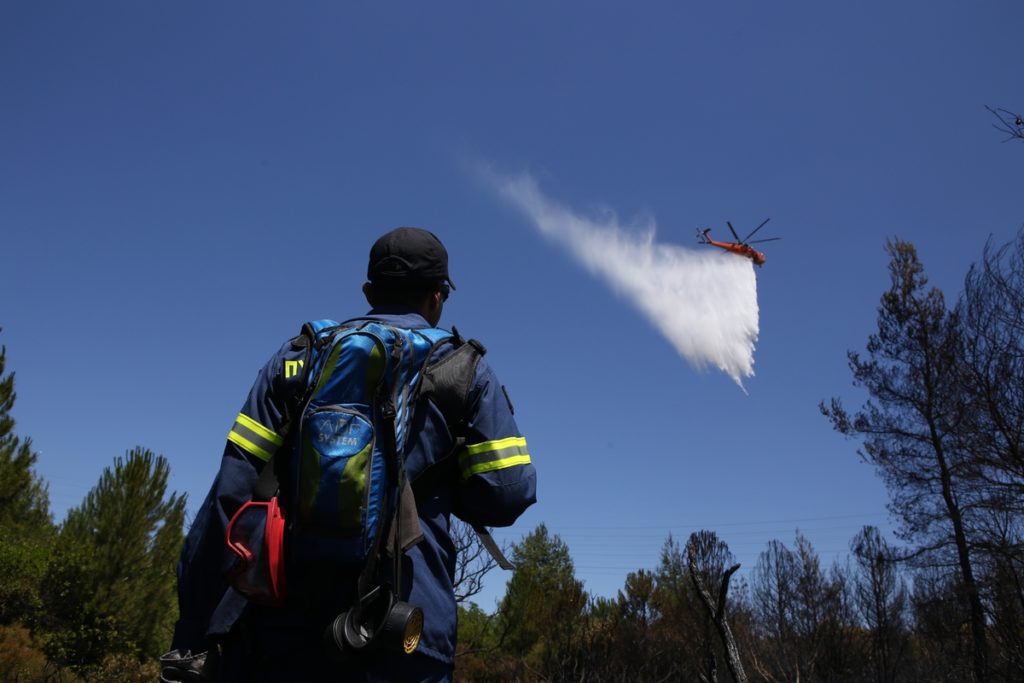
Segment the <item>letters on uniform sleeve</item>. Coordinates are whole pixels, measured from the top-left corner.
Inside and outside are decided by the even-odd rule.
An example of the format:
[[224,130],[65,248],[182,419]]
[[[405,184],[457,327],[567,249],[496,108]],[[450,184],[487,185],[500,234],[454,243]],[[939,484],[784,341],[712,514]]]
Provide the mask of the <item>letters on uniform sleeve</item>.
[[282,446],[288,430],[292,405],[304,386],[305,376],[303,371],[305,351],[290,342],[284,345],[261,370],[227,437],[229,446],[236,446],[239,452],[250,457],[258,469]]

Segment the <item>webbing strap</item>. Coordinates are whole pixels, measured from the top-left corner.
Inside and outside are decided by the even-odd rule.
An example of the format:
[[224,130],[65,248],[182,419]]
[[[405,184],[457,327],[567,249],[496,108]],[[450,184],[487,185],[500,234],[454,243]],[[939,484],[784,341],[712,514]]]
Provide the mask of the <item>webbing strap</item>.
[[[451,454],[434,463],[412,482],[411,489],[417,499],[426,499],[443,481],[448,480],[457,476],[457,458],[455,454],[462,447],[463,439],[457,439],[456,444]],[[480,539],[481,543],[502,570],[512,570],[516,567],[505,555],[487,528],[482,526],[472,525],[474,531]]]
[[272,456],[264,465],[262,469],[253,494],[253,500],[260,502],[269,502],[273,497],[277,495],[279,488],[279,483],[275,469],[275,456]]
[[515,566],[503,553],[501,549],[497,544],[489,530],[485,527],[474,525],[473,528],[479,537],[482,544],[488,551],[501,569],[506,570],[514,570]]
[[404,552],[424,538],[420,522],[414,490],[406,477],[400,493],[396,515],[399,524],[394,525],[389,534],[387,547],[396,548],[395,534],[396,529],[400,530],[401,536],[398,540],[397,548]]
[[[453,326],[453,342],[456,347],[454,351],[443,359],[425,369],[421,395],[431,400],[442,414],[455,439],[451,452],[431,465],[412,482],[412,489],[417,497],[426,497],[443,482],[457,475],[457,454],[464,446],[465,409],[477,366],[487,349],[476,339],[464,340]],[[474,529],[484,547],[494,559],[499,567],[510,571],[516,567],[504,554],[486,527],[474,525]]]
[[[413,493],[402,459],[397,452],[394,411],[390,406],[384,410],[383,419],[385,427],[382,437],[385,441],[385,455],[391,459],[397,478],[398,499],[393,517],[386,521],[387,526],[379,528],[357,584],[358,592],[356,608],[361,608],[362,602],[373,595],[380,584],[378,580],[378,564],[387,548],[393,559],[392,592],[398,599],[401,588],[401,567],[404,551],[422,539],[423,534]],[[386,495],[382,508],[387,510],[388,504]]]

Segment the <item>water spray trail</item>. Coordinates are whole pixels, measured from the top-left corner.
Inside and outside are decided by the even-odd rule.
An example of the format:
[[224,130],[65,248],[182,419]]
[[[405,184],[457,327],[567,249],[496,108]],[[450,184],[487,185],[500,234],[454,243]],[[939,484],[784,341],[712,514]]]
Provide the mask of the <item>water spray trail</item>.
[[528,216],[543,235],[561,245],[581,264],[604,281],[638,308],[689,363],[699,371],[710,364],[729,375],[743,389],[742,379],[753,375],[753,353],[759,330],[756,279],[750,260],[712,250],[697,251],[654,241],[655,227],[653,220],[641,231],[623,229],[614,216],[594,220],[577,214],[544,196],[529,175],[506,177],[487,171],[483,174],[499,194]]

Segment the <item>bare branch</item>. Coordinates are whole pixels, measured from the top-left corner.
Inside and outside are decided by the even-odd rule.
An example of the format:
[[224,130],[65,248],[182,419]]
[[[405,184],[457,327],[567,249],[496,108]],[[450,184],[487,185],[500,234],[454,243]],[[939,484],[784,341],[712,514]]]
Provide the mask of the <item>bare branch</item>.
[[688,556],[688,566],[691,579],[706,609],[712,618],[726,651],[728,667],[736,683],[746,683],[747,679],[740,657],[738,648],[726,618],[725,609],[728,587],[732,574],[740,568],[739,563],[731,567],[723,574],[717,607],[699,574],[697,566],[697,554],[695,546],[692,542],[687,546]]
[[452,519],[451,536],[456,552],[456,565],[453,586],[457,603],[462,603],[481,592],[484,576],[497,566],[497,560],[486,549],[477,533],[468,524],[456,519]]

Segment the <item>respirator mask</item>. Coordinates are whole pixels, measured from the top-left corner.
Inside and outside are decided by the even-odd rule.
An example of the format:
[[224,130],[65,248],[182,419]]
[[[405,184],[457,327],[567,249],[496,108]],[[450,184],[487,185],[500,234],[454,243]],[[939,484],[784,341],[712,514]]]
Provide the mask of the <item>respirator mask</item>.
[[325,638],[330,646],[345,654],[379,653],[386,654],[411,654],[419,644],[423,626],[423,611],[419,608],[399,599],[389,585],[379,585],[364,596],[349,610],[338,615],[326,629]]

